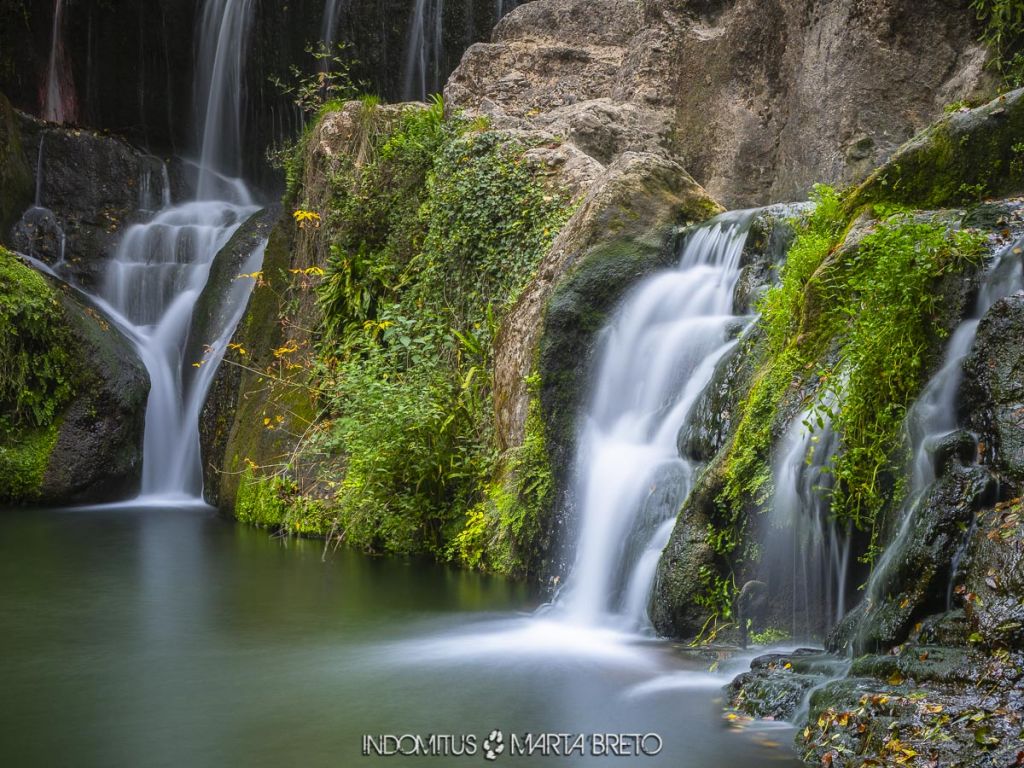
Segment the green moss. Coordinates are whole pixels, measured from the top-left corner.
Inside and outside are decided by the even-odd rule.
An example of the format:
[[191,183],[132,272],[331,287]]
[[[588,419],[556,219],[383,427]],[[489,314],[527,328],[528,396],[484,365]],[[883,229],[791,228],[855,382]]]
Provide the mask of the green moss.
[[4,372],[0,379],[0,500],[30,500],[37,496],[57,434],[57,424],[64,407],[74,395],[77,378],[76,370],[69,351],[73,347],[60,299],[41,275],[23,264],[11,253],[0,247],[0,369]]
[[976,203],[986,197],[1013,194],[1024,190],[1024,91],[1015,91],[973,110],[948,115],[902,147],[890,161],[876,171],[845,200],[845,208],[850,215],[869,205],[881,203],[904,205],[921,209],[931,209]]
[[0,502],[13,502],[18,503],[31,502],[38,497],[48,464],[59,434],[59,422],[55,421],[47,426],[5,437],[0,445]]
[[[778,419],[780,407],[788,395],[800,389],[808,370],[826,349],[835,330],[830,318],[822,310],[820,296],[828,276],[823,268],[828,258],[840,244],[847,228],[847,220],[838,194],[831,188],[819,185],[814,192],[815,209],[805,221],[795,223],[799,230],[781,272],[779,283],[771,288],[762,301],[760,307],[765,334],[747,345],[746,354],[753,356],[759,366],[749,393],[740,405],[736,431],[728,455],[725,472],[725,496],[730,524],[737,524],[742,518],[740,510],[746,499],[761,504],[771,491],[770,451],[779,428]],[[724,554],[733,550],[738,537],[718,537],[716,550]]]
[[550,507],[553,484],[539,399],[539,376],[533,375],[528,382],[531,396],[523,444],[509,452],[504,469],[496,480],[487,486],[484,499],[468,512],[465,525],[449,546],[449,557],[469,568],[486,570],[512,577],[522,577],[534,571],[540,554],[537,550],[542,531],[542,517]]
[[297,535],[312,535],[323,534],[329,527],[325,529],[325,510],[322,505],[298,495],[296,485],[281,475],[265,476],[256,473],[250,466],[242,472],[238,488],[235,508],[236,518],[244,523]]
[[48,426],[73,394],[74,372],[69,352],[70,340],[59,299],[41,275],[21,263],[14,255],[0,247],[0,368],[5,374],[0,380],[0,431]]
[[719,502],[721,513],[712,530],[712,541],[720,555],[732,555],[743,538],[748,512],[762,506],[771,493],[771,448],[786,425],[782,405],[790,402],[785,414],[812,406],[812,428],[830,421],[840,438],[840,449],[829,469],[836,481],[831,514],[863,530],[874,530],[880,512],[898,495],[905,459],[901,437],[907,410],[937,359],[949,322],[939,284],[944,276],[960,273],[979,260],[985,238],[969,231],[959,231],[948,221],[918,217],[899,211],[877,209],[879,220],[859,242],[845,243],[848,218],[836,193],[819,187],[815,212],[801,226],[779,284],[769,291],[760,305],[765,333],[748,351],[760,366],[750,391],[740,405],[738,426],[726,458],[726,484]]

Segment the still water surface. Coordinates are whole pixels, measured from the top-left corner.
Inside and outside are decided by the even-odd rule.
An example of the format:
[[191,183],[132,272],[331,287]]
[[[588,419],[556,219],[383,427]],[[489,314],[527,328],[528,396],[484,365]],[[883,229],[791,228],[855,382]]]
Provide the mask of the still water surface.
[[[518,586],[419,562],[367,558],[341,550],[323,557],[321,542],[280,540],[221,519],[207,507],[3,511],[0,550],[0,766],[133,766],[351,766],[374,765],[672,766],[676,768],[793,767],[791,728],[733,732],[721,720],[720,697],[724,679],[706,674],[704,664],[686,660],[667,644],[634,640],[530,616],[537,603]],[[658,758],[526,757],[509,755],[510,733],[659,733],[665,745]],[[362,756],[363,734],[474,734],[478,745],[496,727],[504,731],[506,751],[492,764],[477,756],[430,759]]]

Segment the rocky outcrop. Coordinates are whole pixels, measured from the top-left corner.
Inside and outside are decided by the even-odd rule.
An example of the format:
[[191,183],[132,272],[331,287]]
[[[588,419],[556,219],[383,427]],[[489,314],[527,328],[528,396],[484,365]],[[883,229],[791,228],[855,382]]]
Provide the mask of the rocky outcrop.
[[75,343],[75,353],[79,374],[76,397],[62,416],[57,439],[50,456],[37,501],[47,504],[59,504],[113,501],[131,497],[138,490],[142,465],[142,446],[149,378],[131,343],[96,310],[69,289],[61,287],[60,296]]
[[[38,413],[32,423],[8,423],[8,413],[0,423],[0,499],[16,503],[57,505],[118,500],[127,497],[137,490],[141,473],[145,405],[149,386],[148,376],[131,343],[78,293],[59,281],[41,276],[0,248],[0,300],[5,301],[0,320],[13,323],[2,330],[27,347],[14,354],[32,354],[38,367],[36,385],[66,393],[54,406]],[[40,345],[61,345],[59,356]],[[5,358],[6,364],[18,367],[18,360]],[[19,304],[30,308],[20,312]]]
[[803,198],[814,182],[847,183],[861,179],[909,138],[937,118],[948,103],[982,94],[991,84],[983,70],[986,54],[975,42],[974,14],[968,1],[906,3],[901,1],[808,3],[797,0],[698,2],[675,0],[537,0],[513,11],[496,28],[491,42],[470,47],[444,91],[451,106],[487,114],[499,124],[545,130],[564,137],[600,161],[625,150],[666,152],[679,161],[708,192],[731,207]]
[[[657,155],[626,152],[596,178],[538,268],[538,273],[502,324],[501,333],[496,344],[494,374],[496,422],[502,449],[521,444],[528,403],[526,380],[534,369],[539,339],[545,336],[542,367],[547,395],[548,427],[556,445],[571,439],[573,415],[578,408],[594,335],[609,311],[635,280],[666,260],[664,250],[673,227],[704,220],[722,209],[675,163]],[[577,268],[581,271],[568,287],[558,287]],[[552,309],[547,307],[556,289],[559,295]]]
[[[980,457],[1017,490],[1024,488],[1024,353],[1024,295],[1017,294],[997,302],[979,325],[973,352],[965,364],[964,402],[969,416],[968,424],[980,437]],[[1021,269],[1024,260],[1019,244],[1009,256],[1009,269]]]
[[[51,265],[63,264],[64,273],[86,289],[96,289],[101,278],[103,264],[114,253],[124,231],[131,224],[146,218],[163,205],[165,170],[161,160],[145,154],[121,139],[87,130],[62,128],[24,115],[18,115],[23,162],[31,169],[37,202],[27,210],[10,231],[0,232],[0,238],[19,251],[29,254]],[[180,182],[175,174],[172,184],[180,194]],[[31,197],[22,204],[31,205]]]
[[1019,89],[1002,95],[976,109],[962,108],[946,116],[904,145],[884,164],[872,173],[850,197],[847,204],[852,209],[869,203],[891,201],[910,206],[924,208],[975,203],[983,198],[1004,196],[1024,191],[1024,147],[1020,144],[1024,131],[1024,89]]

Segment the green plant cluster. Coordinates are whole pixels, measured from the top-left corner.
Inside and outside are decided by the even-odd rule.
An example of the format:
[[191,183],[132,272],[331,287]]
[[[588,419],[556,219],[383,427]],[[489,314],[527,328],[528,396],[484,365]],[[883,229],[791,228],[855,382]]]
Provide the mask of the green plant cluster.
[[75,393],[75,367],[69,352],[71,341],[59,300],[41,275],[23,264],[10,252],[0,247],[0,371],[0,454],[0,498],[30,497],[38,487],[57,434],[57,425],[62,409]]
[[715,531],[719,554],[730,554],[742,538],[745,504],[762,504],[771,493],[771,451],[780,410],[788,397],[812,397],[812,428],[829,421],[840,437],[840,450],[828,469],[836,479],[831,512],[837,520],[865,531],[874,530],[880,511],[897,495],[906,459],[902,436],[907,411],[941,349],[946,329],[937,285],[943,276],[960,272],[981,258],[985,239],[974,231],[958,230],[946,222],[895,209],[874,209],[875,224],[858,242],[846,242],[852,215],[844,213],[841,197],[831,188],[818,187],[815,193],[816,207],[800,228],[779,283],[766,294],[760,306],[764,335],[753,345],[759,369],[752,388],[741,404],[738,428],[727,458],[725,488],[721,500],[725,509],[724,530]]
[[539,397],[539,376],[535,374],[527,382],[531,395],[523,444],[509,452],[497,478],[486,486],[484,498],[469,511],[465,526],[448,547],[448,558],[472,569],[480,569],[516,576],[526,575],[532,562],[538,540],[542,534],[540,514],[549,508],[553,486]]
[[1024,0],[972,0],[971,5],[983,27],[981,40],[987,45],[992,53],[992,64],[1008,88],[1018,88],[1024,85]]
[[525,445],[500,457],[494,434],[492,383],[493,350],[500,322],[535,273],[538,263],[571,211],[565,195],[551,189],[523,156],[529,147],[513,137],[488,130],[486,123],[446,117],[440,99],[428,108],[384,112],[371,102],[363,103],[364,122],[349,161],[330,179],[330,209],[323,211],[322,237],[330,244],[330,254],[316,296],[323,320],[312,372],[326,418],[304,443],[303,451],[343,459],[344,471],[320,512],[320,533],[331,527],[349,543],[372,553],[425,554],[503,573],[523,573],[550,483],[540,415],[532,412]]

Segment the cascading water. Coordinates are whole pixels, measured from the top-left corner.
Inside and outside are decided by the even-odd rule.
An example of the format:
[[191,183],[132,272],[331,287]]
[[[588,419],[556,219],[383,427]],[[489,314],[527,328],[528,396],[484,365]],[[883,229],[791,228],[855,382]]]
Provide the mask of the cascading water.
[[337,29],[341,11],[348,5],[348,0],[327,0],[324,10],[321,26],[320,39],[329,50],[333,50],[334,45],[337,41]]
[[48,121],[62,123],[77,120],[77,101],[68,63],[66,59],[63,36],[65,0],[55,0],[50,51],[47,70],[47,75],[42,95],[42,117]]
[[827,419],[818,420],[816,409],[809,409],[796,418],[785,437],[773,467],[774,491],[767,519],[767,527],[760,537],[762,550],[759,580],[766,584],[772,615],[789,618],[791,638],[808,639],[821,636],[845,615],[846,580],[850,562],[850,530],[839,528],[830,516],[831,476],[828,467],[838,448],[838,438]]
[[253,15],[254,0],[206,0],[200,19],[200,45],[195,82],[196,105],[201,129],[201,151],[198,169],[197,200],[228,200],[245,205],[251,204],[251,197],[240,178],[242,170],[241,152],[242,140],[241,117],[243,110],[243,72],[246,44]]
[[440,90],[442,84],[443,26],[444,0],[416,0],[410,24],[403,71],[403,98],[408,101],[426,99],[427,95]]
[[573,568],[556,606],[573,621],[586,624],[612,623],[631,630],[647,628],[646,608],[659,556],[668,540],[679,508],[690,489],[695,466],[680,457],[676,438],[697,398],[710,381],[718,361],[729,351],[744,323],[733,314],[734,289],[740,270],[740,259],[753,213],[740,211],[721,216],[690,234],[677,268],[657,274],[634,289],[603,333],[593,396],[582,425],[575,464],[575,497],[581,511],[580,534]]
[[999,252],[982,282],[972,315],[958,326],[947,345],[943,366],[932,377],[908,415],[908,424],[913,450],[913,460],[910,491],[901,511],[901,522],[895,537],[879,558],[866,585],[865,602],[869,607],[879,602],[889,582],[892,565],[903,549],[917,516],[917,510],[936,477],[934,449],[940,441],[958,428],[957,399],[963,374],[963,363],[973,345],[980,320],[999,299],[1024,289],[1024,267],[1018,255],[1024,247],[1023,237]]
[[[198,498],[203,493],[198,420],[213,374],[244,307],[251,281],[236,281],[222,300],[227,322],[212,330],[205,362],[183,359],[193,311],[209,277],[211,262],[243,222],[257,210],[243,181],[231,175],[241,169],[239,149],[243,51],[250,23],[252,0],[207,0],[201,15],[201,47],[196,78],[198,106],[204,116],[196,201],[171,207],[165,168],[158,172],[162,183],[158,198],[164,207],[151,221],[133,226],[126,232],[110,265],[99,300],[134,342],[151,378],[151,389],[147,405],[141,497]],[[252,253],[244,267],[249,273],[259,268],[263,247]],[[149,181],[140,194],[152,196],[152,168],[147,173]],[[186,375],[195,364],[201,367],[197,375]]]

